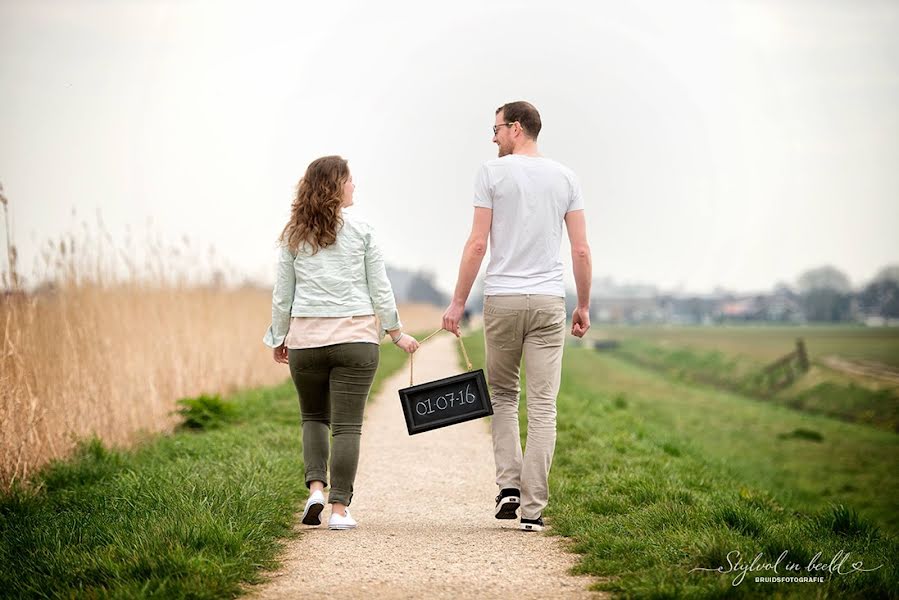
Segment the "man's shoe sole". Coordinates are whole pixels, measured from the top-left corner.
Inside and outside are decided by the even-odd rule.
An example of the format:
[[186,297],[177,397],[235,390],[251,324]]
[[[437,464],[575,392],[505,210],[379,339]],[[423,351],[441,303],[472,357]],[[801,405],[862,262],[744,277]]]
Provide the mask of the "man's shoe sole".
[[501,499],[495,510],[495,518],[509,520],[518,518],[516,513],[520,505],[520,497],[508,496]]
[[321,523],[320,515],[324,508],[324,504],[316,502],[310,505],[308,509],[303,516],[302,521],[303,525],[320,525]]
[[332,530],[349,530],[354,529],[358,526],[354,525],[329,525],[329,529]]
[[544,527],[538,524],[524,523],[520,523],[520,529],[524,531],[543,531]]

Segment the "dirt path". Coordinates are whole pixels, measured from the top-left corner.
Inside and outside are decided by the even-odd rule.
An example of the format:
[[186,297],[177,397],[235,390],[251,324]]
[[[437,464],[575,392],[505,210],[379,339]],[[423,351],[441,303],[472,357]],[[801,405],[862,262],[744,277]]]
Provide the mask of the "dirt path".
[[899,386],[899,369],[894,367],[873,361],[853,360],[848,359],[838,356],[825,356],[820,360],[824,365],[840,372],[859,377],[876,379],[894,386]]
[[[517,530],[518,521],[500,521],[493,518],[495,489],[491,436],[485,419],[411,436],[407,434],[396,390],[408,385],[408,367],[384,382],[381,392],[367,407],[352,512],[359,525],[354,531],[335,531],[296,525],[304,531],[299,539],[289,541],[280,570],[272,574],[272,581],[252,591],[254,598],[299,598],[328,593],[343,598],[540,598],[602,598],[600,594],[586,591],[593,579],[566,574],[578,558],[565,550],[562,538]],[[415,368],[416,381],[427,381],[458,373],[455,341],[448,333],[429,340],[416,355]],[[326,508],[322,516],[325,523],[330,511]]]

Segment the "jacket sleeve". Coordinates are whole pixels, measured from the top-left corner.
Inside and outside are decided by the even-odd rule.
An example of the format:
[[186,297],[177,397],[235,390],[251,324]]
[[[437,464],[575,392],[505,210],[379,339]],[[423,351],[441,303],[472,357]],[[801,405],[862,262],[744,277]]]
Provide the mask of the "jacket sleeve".
[[386,272],[386,268],[381,251],[375,238],[373,230],[369,227],[365,234],[365,266],[367,283],[371,300],[376,313],[380,320],[382,330],[387,331],[402,328],[392,288]]
[[290,325],[291,310],[295,293],[296,277],[294,265],[294,256],[287,247],[282,245],[278,258],[276,279],[273,291],[272,302],[272,319],[271,324],[263,339],[264,343],[269,347],[276,348],[283,344]]

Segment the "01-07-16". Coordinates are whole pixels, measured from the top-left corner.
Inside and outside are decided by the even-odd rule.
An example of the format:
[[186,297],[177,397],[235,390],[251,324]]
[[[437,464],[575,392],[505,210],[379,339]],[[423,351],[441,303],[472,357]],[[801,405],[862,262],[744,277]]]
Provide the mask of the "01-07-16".
[[415,410],[417,414],[422,416],[432,414],[437,411],[445,410],[456,405],[471,404],[475,403],[475,395],[470,392],[470,384],[468,384],[463,392],[461,389],[456,392],[452,392],[438,397],[432,402],[431,398],[417,402]]

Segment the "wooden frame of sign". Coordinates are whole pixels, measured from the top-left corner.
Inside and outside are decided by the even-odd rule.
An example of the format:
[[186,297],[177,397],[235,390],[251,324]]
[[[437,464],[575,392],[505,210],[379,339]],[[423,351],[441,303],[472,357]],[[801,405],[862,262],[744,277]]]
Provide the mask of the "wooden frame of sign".
[[405,388],[398,390],[409,435],[415,434],[491,415],[493,411],[483,370],[478,370]]

